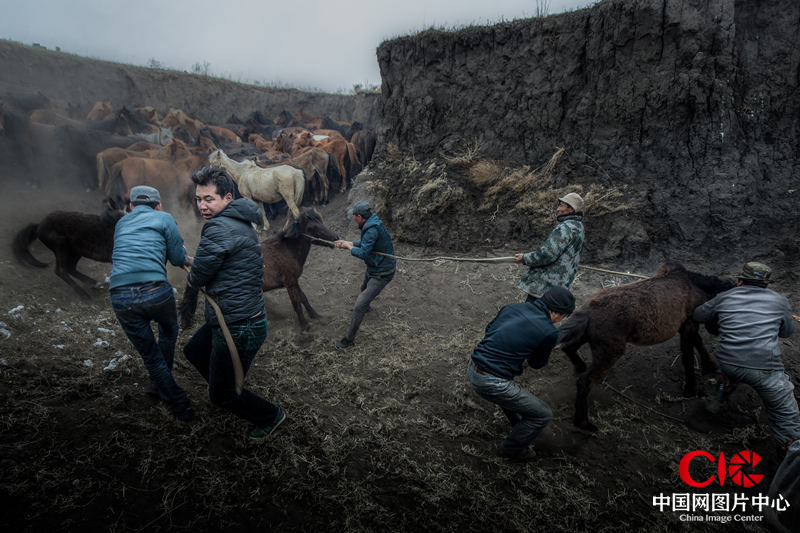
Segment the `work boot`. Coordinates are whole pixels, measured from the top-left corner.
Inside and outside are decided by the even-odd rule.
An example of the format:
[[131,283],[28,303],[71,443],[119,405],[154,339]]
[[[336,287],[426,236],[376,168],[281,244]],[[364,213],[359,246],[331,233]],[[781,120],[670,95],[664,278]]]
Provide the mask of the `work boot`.
[[156,399],[160,399],[160,395],[158,387],[151,381],[142,389],[147,395]]
[[501,444],[498,448],[498,454],[499,456],[512,462],[523,462],[531,460],[536,458],[536,454],[532,445],[519,452],[512,453],[505,450]]
[[346,337],[343,337],[342,339],[335,344],[335,348],[339,350],[344,350],[353,345],[355,340],[351,340]]
[[735,387],[733,384],[727,384],[724,378],[718,381],[716,390],[713,397],[709,398],[704,402],[704,406],[707,411],[712,414],[718,414],[729,396],[733,391]]
[[281,423],[285,421],[287,417],[285,412],[282,407],[278,406],[279,411],[276,415],[274,420],[271,425],[262,427],[255,427],[250,433],[250,437],[254,439],[263,439],[270,436],[277,428]]
[[194,413],[190,402],[186,402],[188,403],[177,405],[169,406],[169,410],[171,414],[181,422],[188,422],[194,419]]

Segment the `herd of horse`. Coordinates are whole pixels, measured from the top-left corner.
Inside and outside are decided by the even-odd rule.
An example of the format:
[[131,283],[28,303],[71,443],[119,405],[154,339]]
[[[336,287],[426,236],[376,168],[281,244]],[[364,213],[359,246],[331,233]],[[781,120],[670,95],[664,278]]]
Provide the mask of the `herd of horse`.
[[[98,102],[83,120],[65,115],[64,106],[39,95],[35,97],[8,94],[0,97],[0,147],[8,158],[25,169],[28,175],[58,173],[78,175],[86,187],[98,187],[106,196],[122,196],[135,185],[150,185],[160,189],[162,195],[189,210],[194,209],[191,174],[209,163],[209,156],[217,150],[223,150],[228,161],[266,169],[278,167],[277,173],[287,173],[286,167],[292,167],[303,174],[303,187],[294,186],[293,202],[295,206],[327,204],[332,193],[346,191],[353,179],[371,159],[375,144],[375,132],[357,123],[338,122],[326,117],[313,116],[299,109],[296,116],[284,110],[273,120],[256,111],[243,120],[232,115],[225,124],[205,123],[178,109],[171,109],[160,120],[155,109],[147,106],[114,110],[108,102]],[[288,195],[273,195],[280,206],[265,204],[265,213],[280,212]]]
[[[272,121],[257,111],[243,121],[232,117],[225,126],[205,124],[173,109],[155,127],[153,108],[113,111],[109,105],[97,105],[90,113],[90,126],[43,109],[25,116],[1,108],[3,133],[17,142],[23,157],[36,137],[61,131],[63,138],[91,151],[98,146],[87,142],[90,137],[108,145],[93,154],[98,187],[107,194],[102,215],[57,211],[17,232],[12,244],[15,257],[23,264],[41,268],[48,266],[32,256],[30,246],[37,238],[55,254],[55,273],[85,299],[90,295],[79,283],[96,284],[94,280],[76,269],[81,256],[102,262],[111,262],[114,227],[128,206],[125,196],[132,186],[143,184],[155,186],[168,196],[177,185],[178,197],[192,205],[190,174],[208,163],[224,167],[236,183],[240,193],[267,206],[285,202],[290,214],[283,230],[270,234],[262,244],[265,265],[262,290],[286,288],[302,331],[310,328],[302,307],[313,320],[319,316],[298,284],[311,244],[327,246],[338,237],[324,223],[318,210],[303,204],[324,204],[332,191],[345,191],[352,176],[372,154],[375,138],[361,127],[343,131],[343,126],[327,118],[313,117],[300,110],[297,117],[285,111]],[[703,373],[715,370],[691,315],[693,309],[718,293],[732,287],[734,282],[689,271],[677,263],[665,263],[651,278],[599,291],[560,325],[562,348],[578,373],[574,424],[583,429],[596,431],[588,416],[588,395],[593,386],[625,352],[627,344],[654,345],[679,334],[687,395],[697,394],[693,352],[698,352]],[[187,287],[181,306],[181,323],[188,328],[197,303],[197,292]],[[588,342],[593,357],[588,367],[578,354],[578,349]],[[169,141],[155,145],[140,136],[163,135],[169,130]]]
[[[698,324],[691,319],[694,308],[721,292],[734,287],[733,281],[689,271],[679,264],[667,262],[650,278],[602,290],[593,296],[561,324],[561,347],[578,373],[574,425],[591,432],[598,429],[588,419],[588,396],[592,387],[625,352],[627,344],[650,345],[662,343],[679,333],[685,379],[685,395],[699,394],[694,371],[694,350],[700,355],[701,372],[714,372],[714,366],[700,336]],[[22,263],[37,267],[47,266],[30,255],[29,245],[37,238],[56,255],[56,273],[80,295],[88,299],[88,294],[72,277],[87,283],[96,283],[93,279],[75,270],[78,260],[83,257],[110,263],[113,249],[113,233],[116,222],[125,212],[123,199],[106,198],[103,215],[53,211],[38,224],[31,224],[18,233],[13,242],[14,256]],[[300,287],[299,282],[311,245],[330,246],[339,237],[326,226],[319,211],[314,208],[302,207],[280,232],[273,232],[262,243],[264,266],[262,291],[286,288],[302,331],[310,328],[303,312],[303,306],[311,319],[319,317]],[[180,308],[181,323],[184,328],[190,327],[197,303],[198,292],[187,284]],[[588,367],[578,354],[578,349],[588,342],[593,359]]]

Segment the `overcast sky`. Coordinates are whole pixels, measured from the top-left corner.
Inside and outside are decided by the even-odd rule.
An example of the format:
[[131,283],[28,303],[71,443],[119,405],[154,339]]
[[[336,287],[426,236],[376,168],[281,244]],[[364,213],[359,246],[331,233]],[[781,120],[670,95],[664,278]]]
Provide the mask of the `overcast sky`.
[[177,0],[0,0],[0,37],[26,44],[38,43],[48,48],[93,58],[145,66],[155,60],[166,68],[191,71],[196,64],[207,66],[209,74],[247,83],[254,83],[338,92],[351,92],[354,85],[380,86],[380,76],[375,50],[382,41],[419,32],[430,27],[450,29],[473,25],[483,25],[535,16],[540,11],[555,14],[591,6],[595,0]]

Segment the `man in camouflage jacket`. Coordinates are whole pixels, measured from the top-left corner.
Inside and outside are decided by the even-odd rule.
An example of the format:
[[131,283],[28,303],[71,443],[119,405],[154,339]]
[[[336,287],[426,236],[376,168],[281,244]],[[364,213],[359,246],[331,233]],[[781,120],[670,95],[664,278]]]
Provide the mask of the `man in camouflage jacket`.
[[550,288],[556,286],[569,288],[575,278],[584,242],[583,209],[584,202],[577,193],[570,193],[559,199],[556,213],[558,224],[544,243],[538,250],[525,254],[519,253],[515,254],[515,261],[530,267],[516,286],[528,294],[526,301],[532,302],[539,298]]

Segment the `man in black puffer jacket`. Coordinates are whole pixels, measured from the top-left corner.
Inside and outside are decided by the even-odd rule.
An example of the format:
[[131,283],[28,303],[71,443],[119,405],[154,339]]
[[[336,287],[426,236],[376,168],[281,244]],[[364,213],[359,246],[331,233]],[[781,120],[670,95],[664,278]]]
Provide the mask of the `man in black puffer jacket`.
[[[194,287],[205,287],[206,292],[218,304],[236,346],[245,375],[267,335],[267,319],[262,290],[263,259],[260,244],[251,223],[261,221],[258,204],[247,198],[234,199],[235,185],[225,170],[217,167],[206,167],[193,174],[192,179],[196,186],[195,199],[202,216],[206,220],[188,278],[188,283]],[[237,394],[231,356],[214,311],[207,300],[205,311],[206,323],[193,335],[184,348],[184,353],[209,384],[209,394],[212,402],[253,423],[252,438],[262,438],[271,434],[286,417],[284,410],[245,388]]]

